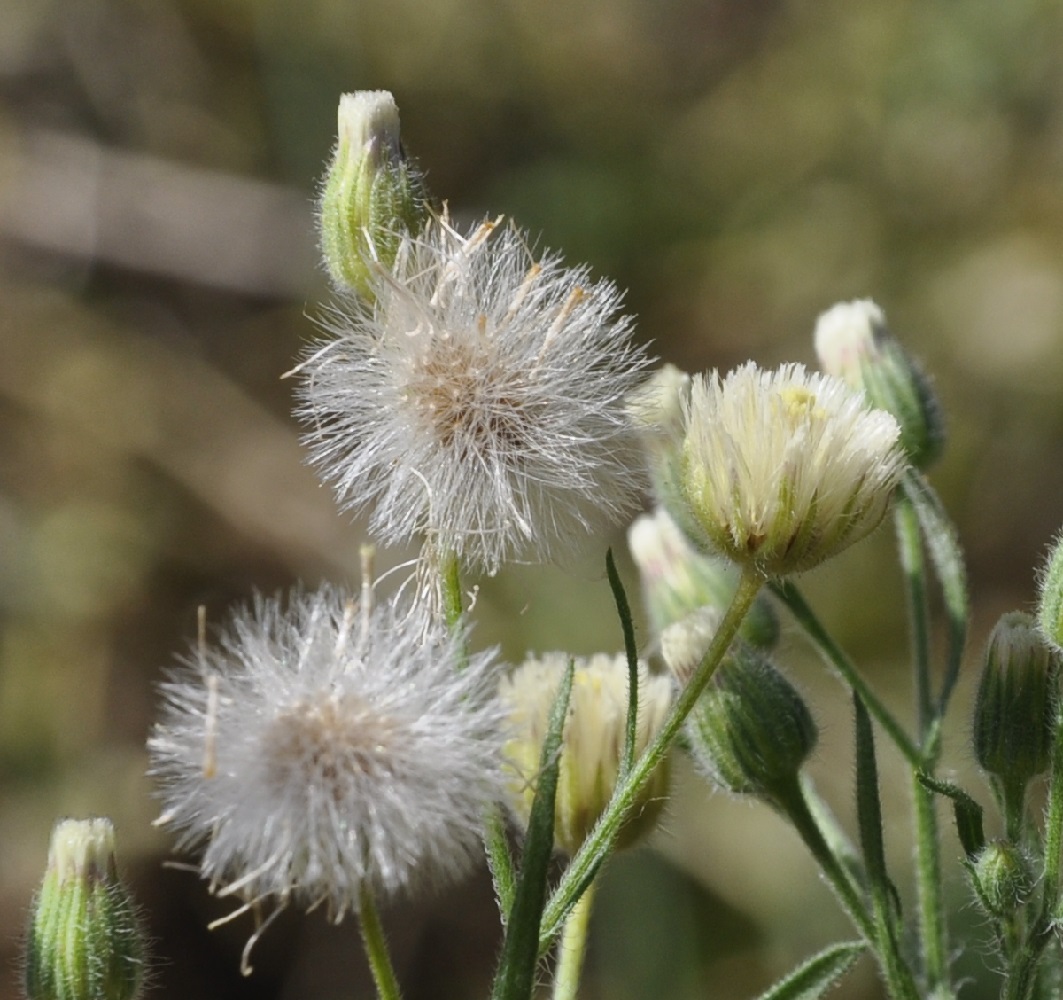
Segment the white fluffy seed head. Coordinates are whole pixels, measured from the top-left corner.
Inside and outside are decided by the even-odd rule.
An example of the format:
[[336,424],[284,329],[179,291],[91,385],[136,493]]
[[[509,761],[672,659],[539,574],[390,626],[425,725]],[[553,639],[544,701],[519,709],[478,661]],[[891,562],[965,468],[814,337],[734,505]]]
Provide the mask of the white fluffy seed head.
[[492,653],[474,655],[461,667],[459,643],[419,610],[391,602],[375,607],[364,625],[357,610],[341,593],[327,588],[315,593],[294,593],[287,602],[259,598],[250,609],[237,613],[218,645],[188,663],[163,685],[164,708],[148,745],[164,808],[159,822],[179,833],[179,846],[202,848],[200,870],[216,891],[244,899],[326,906],[335,918],[358,908],[361,889],[388,894],[460,875],[477,853],[484,809],[498,797],[500,786],[500,718]]
[[421,233],[404,235],[391,267],[376,267],[370,299],[349,302],[333,314],[328,336],[300,365],[299,415],[309,427],[306,439],[314,466],[334,486],[343,508],[373,507],[372,530],[386,544],[404,543],[420,535],[467,565],[494,573],[505,560],[549,561],[586,547],[587,539],[632,511],[642,488],[638,443],[624,408],[627,395],[641,380],[648,359],[631,341],[631,321],[618,315],[622,296],[611,282],[593,281],[585,269],[568,269],[549,252],[535,260],[521,231],[485,223],[466,238],[442,220],[433,220]]
[[695,376],[687,412],[680,486],[684,503],[682,524],[696,524],[701,544],[769,576],[805,571],[868,534],[881,520],[907,463],[899,446],[899,426],[888,412],[870,409],[863,395],[832,376],[807,372],[802,365],[786,365],[775,371],[762,371],[750,362],[726,375]]

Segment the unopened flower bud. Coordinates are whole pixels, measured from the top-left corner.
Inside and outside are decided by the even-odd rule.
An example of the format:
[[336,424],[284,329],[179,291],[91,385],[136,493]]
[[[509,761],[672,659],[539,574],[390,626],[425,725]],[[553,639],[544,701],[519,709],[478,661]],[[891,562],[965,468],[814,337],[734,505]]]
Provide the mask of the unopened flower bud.
[[683,423],[683,408],[689,397],[691,379],[688,374],[672,364],[666,364],[657,370],[628,397],[627,408],[630,417],[637,428],[649,439],[673,439],[682,435]]
[[[510,713],[512,737],[505,750],[515,776],[510,805],[519,822],[526,826],[535,794],[540,756],[551,709],[569,660],[576,660],[568,713],[564,726],[555,803],[555,848],[571,856],[578,850],[610,801],[618,779],[621,752],[625,742],[628,703],[628,669],[625,657],[598,654],[587,659],[552,653],[527,661],[501,683],[501,696]],[[651,677],[643,664],[639,664],[637,732],[634,751],[636,759],[657,735],[672,704],[672,687],[668,677]],[[646,784],[620,831],[617,847],[631,846],[654,829],[667,794],[670,769],[666,758]]]
[[[667,512],[660,509],[652,515],[643,515],[636,519],[629,531],[629,547],[640,572],[645,603],[654,631],[660,635],[663,647],[666,632],[671,634],[671,642],[683,643],[683,630],[711,639],[717,618],[706,628],[707,618],[700,613],[704,607],[720,613],[728,607],[737,588],[738,573],[734,566],[720,559],[696,551]],[[770,600],[762,594],[757,597],[740,627],[739,636],[752,645],[767,650],[773,649],[779,639],[779,621]],[[707,640],[698,657],[707,649]]]
[[1038,613],[1038,621],[1041,633],[1048,643],[1057,650],[1063,652],[1063,532],[1054,542],[1040,579],[1040,595]]
[[322,251],[331,279],[338,289],[370,295],[370,269],[376,262],[389,269],[404,232],[419,230],[428,217],[425,188],[422,174],[405,158],[400,144],[398,110],[391,94],[385,91],[362,91],[342,96],[338,108],[338,141],[321,190],[319,212]]
[[982,769],[999,781],[1006,802],[1021,803],[1027,783],[1048,768],[1051,756],[1057,696],[1056,689],[1060,662],[1058,654],[1045,643],[1032,616],[1021,611],[1003,615],[989,636],[974,714],[973,739],[976,758]]
[[888,330],[882,310],[871,299],[836,304],[817,319],[814,336],[815,348],[823,369],[864,391],[872,405],[890,412],[896,419],[901,429],[901,445],[913,465],[925,469],[941,454],[945,439],[942,411],[927,374]]
[[798,692],[763,654],[737,641],[717,670],[688,719],[686,728],[689,744],[696,762],[716,785],[732,793],[754,795],[771,800],[783,797],[792,789],[801,768],[815,746],[818,734],[813,718]]
[[974,889],[981,904],[990,915],[999,918],[1007,918],[1013,915],[1028,899],[1034,887],[1034,879],[1028,861],[1017,847],[1008,841],[998,840],[989,843],[974,860],[969,869]]
[[144,972],[144,947],[134,905],[115,870],[113,826],[108,819],[62,820],[53,830],[46,873],[33,906],[25,965],[25,981],[28,1000],[131,1000],[139,994]]

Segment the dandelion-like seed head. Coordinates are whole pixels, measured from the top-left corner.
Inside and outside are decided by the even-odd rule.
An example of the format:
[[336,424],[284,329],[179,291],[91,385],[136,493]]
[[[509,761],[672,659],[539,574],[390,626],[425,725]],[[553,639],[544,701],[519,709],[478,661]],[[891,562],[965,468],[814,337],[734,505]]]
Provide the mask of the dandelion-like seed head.
[[236,616],[216,647],[204,651],[163,685],[164,711],[148,744],[164,807],[160,823],[179,832],[179,846],[201,848],[200,870],[218,893],[250,902],[325,904],[335,919],[358,909],[361,891],[392,893],[460,875],[476,855],[484,809],[497,798],[501,784],[499,711],[491,652],[472,656],[461,666],[460,644],[423,612],[400,602],[384,603],[364,615],[338,591],[327,588],[315,593],[294,593],[288,601],[260,599]]
[[831,376],[806,372],[803,366],[790,364],[775,371],[762,371],[749,362],[722,378],[717,373],[695,377],[687,410],[680,487],[683,509],[677,518],[684,527],[695,526],[694,541],[769,576],[805,571],[865,536],[880,522],[905,465],[896,419],[884,411],[869,409],[863,396]]
[[523,234],[511,227],[482,224],[470,237],[462,236],[444,220],[435,220],[417,234],[404,234],[393,264],[375,268],[370,299],[351,302],[333,315],[328,337],[302,363],[299,415],[306,422],[312,463],[335,489],[344,509],[373,506],[372,529],[385,544],[402,544],[423,534],[439,552],[456,555],[464,564],[494,572],[507,560],[548,561],[586,547],[587,539],[634,509],[642,483],[637,439],[625,411],[625,397],[641,380],[647,357],[631,342],[631,321],[618,315],[622,296],[610,282],[592,280],[585,269],[568,270],[552,253],[534,259]]
[[[536,779],[552,706],[570,659],[575,661],[568,715],[564,726],[555,805],[555,847],[571,856],[577,851],[608,804],[617,781],[626,731],[629,674],[626,657],[599,654],[586,658],[550,653],[528,659],[500,684],[502,700],[509,712],[511,737],[505,752],[515,776],[509,801],[518,820],[526,827],[536,789]],[[672,703],[672,684],[667,677],[651,677],[644,663],[638,668],[638,707],[635,757],[647,747],[663,724]],[[628,846],[654,829],[668,791],[669,769],[666,762],[659,765],[622,829],[617,846]]]

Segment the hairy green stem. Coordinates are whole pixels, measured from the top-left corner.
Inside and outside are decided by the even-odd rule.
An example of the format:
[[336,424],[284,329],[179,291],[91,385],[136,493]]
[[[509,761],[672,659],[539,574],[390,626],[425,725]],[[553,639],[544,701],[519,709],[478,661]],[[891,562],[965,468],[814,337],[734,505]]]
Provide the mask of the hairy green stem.
[[[951,995],[952,991],[948,981],[948,940],[942,896],[942,881],[938,823],[933,794],[919,779],[918,769],[912,775],[913,812],[916,846],[916,882],[920,940],[928,991],[936,995]],[[916,706],[918,740],[924,754],[929,756],[928,739],[936,721],[930,674],[930,642],[928,617],[927,574],[919,522],[914,506],[903,491],[895,503],[894,512],[900,560],[906,583]],[[924,761],[924,768],[933,775],[932,760]]]
[[817,862],[846,912],[864,939],[872,945],[875,941],[875,929],[862,888],[857,882],[853,873],[831,849],[818,823],[800,784],[795,780],[791,788],[774,796],[774,804],[790,821]]
[[1008,972],[1001,1000],[1027,1000],[1031,995],[1036,982],[1037,966],[1051,938],[1053,926],[1060,917],[1060,899],[1061,851],[1063,847],[1063,712],[1056,722],[1044,844],[1044,864],[1039,912],[1028,928],[1025,940]]
[[400,1000],[401,994],[371,890],[363,885],[360,891],[360,920],[361,936],[377,991],[378,1000]]
[[605,812],[567,868],[544,911],[540,932],[540,948],[543,952],[549,947],[568,911],[588,885],[604,859],[604,855],[615,841],[618,831],[642,788],[665,758],[679,730],[722,660],[763,583],[763,577],[753,569],[743,573],[731,604],[724,615],[707,651],[687,685],[683,688],[658,734],[616,788]]

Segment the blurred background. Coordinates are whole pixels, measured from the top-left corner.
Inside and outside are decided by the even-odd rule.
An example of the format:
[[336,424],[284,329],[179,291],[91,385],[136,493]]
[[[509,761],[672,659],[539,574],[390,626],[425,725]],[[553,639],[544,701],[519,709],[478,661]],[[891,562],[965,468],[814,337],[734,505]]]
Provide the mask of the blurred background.
[[[225,912],[192,874],[163,867],[169,844],[156,830],[143,749],[162,669],[194,639],[197,604],[217,622],[232,602],[300,580],[354,581],[363,526],[339,515],[302,460],[285,373],[329,296],[316,256],[312,204],[321,166],[333,142],[337,94],[360,87],[395,91],[406,145],[460,218],[508,212],[549,246],[629,288],[627,304],[657,356],[689,369],[813,360],[810,335],[817,314],[839,299],[874,296],[896,332],[934,374],[950,425],[950,446],[933,475],[967,546],[975,611],[973,637],[950,731],[946,767],[987,803],[968,748],[968,719],[982,640],[1001,611],[1032,606],[1036,568],[1063,515],[1063,7],[1055,0],[792,0],[33,0],[1,0],[0,60],[0,999],[16,996],[18,940],[55,817],[105,813],[117,822],[121,858],[155,940],[155,997],[333,998],[371,995],[353,926],[288,915],[267,933],[248,981],[237,972],[247,921],[208,934],[205,923]],[[851,933],[793,834],[763,807],[714,794],[680,767],[675,798],[656,842],[611,866],[598,903],[584,996],[620,1000],[751,997],[813,950]],[[622,645],[599,560],[566,569],[516,568],[481,586],[476,637],[518,660],[526,649],[615,650]],[[445,898],[393,905],[384,913],[409,998],[484,996],[498,935],[489,884],[483,875]],[[901,591],[888,528],[802,581],[818,610],[901,713],[909,701]],[[823,732],[813,771],[825,796],[851,825],[851,726],[846,697],[788,627],[779,660],[808,694]],[[946,820],[944,848],[960,934],[975,940],[959,972],[978,978],[965,997],[994,997],[983,923],[966,898],[954,832]],[[883,748],[890,863],[903,897],[911,906],[907,779]],[[851,1000],[881,996],[866,959],[834,995]]]

